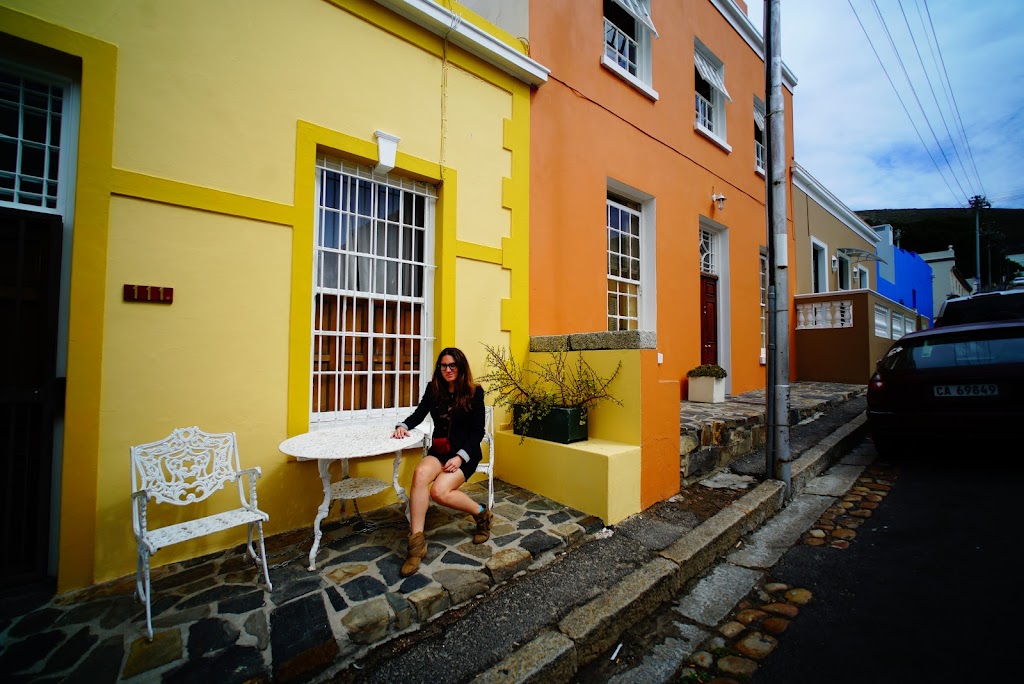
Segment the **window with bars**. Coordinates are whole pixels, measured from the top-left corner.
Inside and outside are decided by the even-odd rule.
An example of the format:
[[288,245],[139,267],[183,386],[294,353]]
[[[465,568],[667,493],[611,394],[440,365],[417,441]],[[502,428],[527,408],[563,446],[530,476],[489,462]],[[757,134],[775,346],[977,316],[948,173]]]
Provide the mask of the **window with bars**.
[[603,0],[604,50],[603,63],[647,86],[651,86],[651,38],[658,35],[650,15],[649,0]]
[[421,396],[425,370],[432,370],[432,311],[431,307],[434,189],[425,184],[373,173],[370,169],[321,157],[317,163],[317,213],[315,234],[311,422],[327,422],[358,414],[386,414],[414,407]]
[[712,231],[702,228],[700,231],[700,252],[701,272],[706,274],[717,275],[717,260],[715,235]]
[[61,130],[64,111],[64,89],[61,85],[23,76],[0,68],[0,202],[23,206],[57,210],[58,182],[61,148]]
[[639,329],[639,320],[641,285],[641,204],[608,194],[607,201],[608,304],[608,331]]
[[724,65],[704,47],[698,43],[695,47],[694,56],[695,72],[695,99],[696,127],[725,142],[726,132],[725,102],[732,101],[725,86]]

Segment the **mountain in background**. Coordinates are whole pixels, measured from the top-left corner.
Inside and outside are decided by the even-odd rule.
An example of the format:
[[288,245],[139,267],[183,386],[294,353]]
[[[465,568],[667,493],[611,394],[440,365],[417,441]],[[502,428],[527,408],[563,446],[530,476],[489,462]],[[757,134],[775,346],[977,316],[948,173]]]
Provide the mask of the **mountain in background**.
[[[966,278],[974,278],[976,270],[976,258],[975,254],[976,234],[975,213],[973,209],[955,208],[951,209],[884,209],[855,211],[870,226],[889,224],[893,226],[898,245],[905,250],[921,253],[945,250],[952,246],[958,270]],[[992,209],[980,210],[981,274],[984,290],[991,284],[998,286],[1005,284],[1022,268],[1019,263],[1009,260],[1007,256],[1024,254],[1024,209]]]

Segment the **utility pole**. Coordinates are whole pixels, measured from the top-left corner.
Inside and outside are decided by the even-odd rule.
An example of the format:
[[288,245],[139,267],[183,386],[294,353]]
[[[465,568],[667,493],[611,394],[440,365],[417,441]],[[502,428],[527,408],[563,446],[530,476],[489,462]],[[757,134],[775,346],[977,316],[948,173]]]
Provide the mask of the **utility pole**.
[[782,84],[779,0],[765,0],[764,27],[765,44],[767,181],[766,206],[768,222],[767,239],[769,270],[768,302],[769,310],[768,349],[766,353],[766,419],[770,427],[766,445],[767,469],[766,477],[780,479],[785,483],[785,497],[788,501],[792,496],[791,470],[792,466],[789,425],[790,391],[788,296],[788,238],[786,218],[786,191],[787,185],[784,107]]
[[976,243],[976,292],[981,291],[980,250],[980,210],[990,208],[991,205],[984,196],[976,195],[969,200],[970,207],[974,209],[975,215]]

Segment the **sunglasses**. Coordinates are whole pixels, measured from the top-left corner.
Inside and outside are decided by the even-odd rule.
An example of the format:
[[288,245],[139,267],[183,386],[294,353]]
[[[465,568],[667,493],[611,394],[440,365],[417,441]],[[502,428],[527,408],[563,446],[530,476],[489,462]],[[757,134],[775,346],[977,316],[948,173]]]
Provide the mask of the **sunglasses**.
[[438,366],[441,370],[457,370],[457,363],[439,363]]

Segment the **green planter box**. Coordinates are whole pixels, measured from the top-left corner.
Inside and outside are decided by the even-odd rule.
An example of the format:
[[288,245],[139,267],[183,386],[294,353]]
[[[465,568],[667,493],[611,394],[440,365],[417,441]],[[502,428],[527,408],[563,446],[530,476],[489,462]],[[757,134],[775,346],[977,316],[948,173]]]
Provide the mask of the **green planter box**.
[[[571,408],[555,407],[541,420],[533,420],[525,436],[565,444],[588,439],[588,424],[582,416],[581,408],[575,407]],[[517,425],[521,407],[513,405],[513,426]],[[514,427],[513,432],[518,435],[524,434]]]

